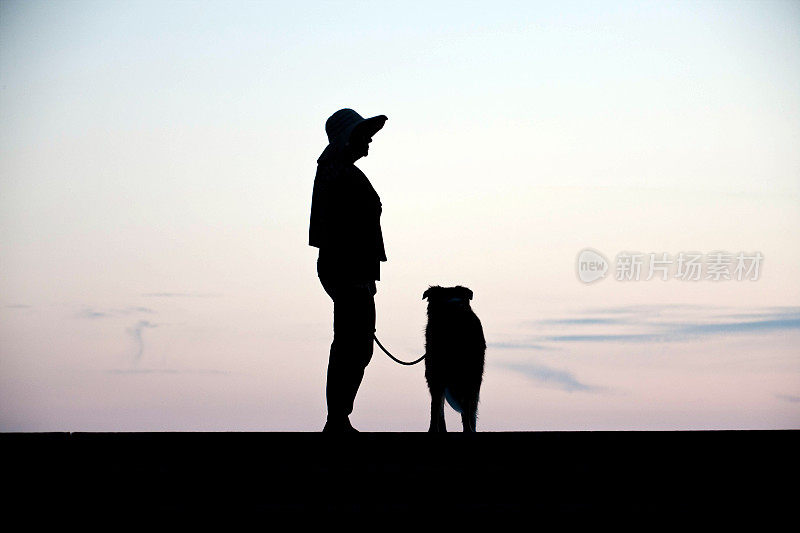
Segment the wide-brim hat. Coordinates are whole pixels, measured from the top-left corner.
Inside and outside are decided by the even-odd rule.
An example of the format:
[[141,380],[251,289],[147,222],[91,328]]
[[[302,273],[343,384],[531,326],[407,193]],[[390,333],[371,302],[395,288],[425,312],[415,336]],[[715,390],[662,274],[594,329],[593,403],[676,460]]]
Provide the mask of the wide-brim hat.
[[371,137],[383,127],[388,118],[384,115],[380,115],[365,119],[359,114],[353,110],[348,108],[344,108],[339,110],[329,117],[325,125],[325,129],[330,145],[340,147],[346,144],[356,130],[363,131],[367,136]]

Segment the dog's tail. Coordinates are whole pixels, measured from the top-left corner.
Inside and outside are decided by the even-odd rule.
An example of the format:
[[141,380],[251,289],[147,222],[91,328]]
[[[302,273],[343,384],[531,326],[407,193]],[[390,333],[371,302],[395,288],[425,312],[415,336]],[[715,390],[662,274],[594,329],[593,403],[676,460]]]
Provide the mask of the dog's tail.
[[462,407],[458,402],[453,396],[449,388],[445,388],[445,398],[447,402],[453,409],[459,413],[462,413]]

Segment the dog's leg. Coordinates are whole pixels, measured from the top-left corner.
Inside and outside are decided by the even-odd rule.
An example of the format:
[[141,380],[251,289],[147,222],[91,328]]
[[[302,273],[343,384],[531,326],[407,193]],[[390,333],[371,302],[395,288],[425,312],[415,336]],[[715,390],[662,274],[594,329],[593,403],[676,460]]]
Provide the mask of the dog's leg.
[[431,390],[431,418],[429,432],[446,432],[446,425],[444,415],[444,400],[445,402],[444,390]]
[[463,432],[476,432],[477,410],[477,406],[470,403],[462,411],[461,416],[462,420]]

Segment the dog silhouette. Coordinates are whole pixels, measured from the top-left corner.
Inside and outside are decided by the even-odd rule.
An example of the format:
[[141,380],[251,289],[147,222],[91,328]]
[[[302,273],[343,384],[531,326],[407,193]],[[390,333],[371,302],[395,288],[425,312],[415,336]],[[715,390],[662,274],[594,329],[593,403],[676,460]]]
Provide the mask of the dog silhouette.
[[484,371],[486,343],[481,323],[469,304],[474,295],[471,290],[462,286],[449,287],[431,286],[423,294],[423,298],[428,300],[427,314],[428,318],[425,335],[425,375],[431,397],[431,411],[430,432],[445,432],[444,400],[461,415],[464,432],[475,432],[480,389]]

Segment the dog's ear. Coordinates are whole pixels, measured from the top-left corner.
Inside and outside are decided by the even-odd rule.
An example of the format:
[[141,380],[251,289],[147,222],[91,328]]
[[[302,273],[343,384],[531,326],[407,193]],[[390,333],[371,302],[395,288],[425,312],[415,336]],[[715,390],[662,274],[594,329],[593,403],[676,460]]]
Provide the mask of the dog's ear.
[[459,290],[459,292],[463,294],[466,299],[472,300],[473,298],[473,292],[469,289],[465,287],[461,286],[457,286],[459,287],[455,287]]
[[422,298],[423,300],[432,296],[435,291],[441,288],[438,286],[428,286],[430,287],[424,291]]

